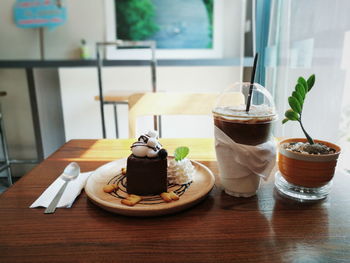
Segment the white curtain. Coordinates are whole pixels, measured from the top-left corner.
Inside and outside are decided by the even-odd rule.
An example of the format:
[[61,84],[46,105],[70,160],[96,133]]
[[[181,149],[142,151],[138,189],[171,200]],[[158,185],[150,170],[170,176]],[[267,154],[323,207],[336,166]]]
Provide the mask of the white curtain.
[[282,126],[280,121],[284,118],[284,113],[289,107],[287,99],[294,89],[298,77],[302,76],[306,78],[312,74],[316,73],[316,82],[314,87],[307,97],[304,105],[303,116],[303,122],[306,129],[313,138],[326,140],[343,145],[344,155],[349,147],[350,131],[350,18],[349,14],[350,6],[350,0],[271,0],[271,9],[269,39],[266,57],[266,85],[274,95],[280,118],[275,128],[276,136],[297,137],[304,137],[302,132],[297,122],[288,122]]

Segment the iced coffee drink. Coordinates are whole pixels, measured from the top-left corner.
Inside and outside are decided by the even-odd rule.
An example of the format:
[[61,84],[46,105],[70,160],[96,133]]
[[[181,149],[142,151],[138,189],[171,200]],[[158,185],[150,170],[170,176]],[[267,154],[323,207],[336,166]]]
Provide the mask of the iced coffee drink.
[[265,105],[251,105],[249,113],[246,112],[244,106],[232,107],[218,107],[214,109],[214,124],[233,140],[237,143],[249,145],[256,145],[261,144],[269,140],[271,133],[271,124],[275,117],[273,109]]
[[[275,146],[271,136],[272,123],[276,120],[275,110],[271,96],[266,89],[255,83],[254,88],[252,103],[248,112],[246,110],[246,90],[249,89],[249,83],[238,83],[232,88],[224,93],[219,101],[217,106],[213,109],[213,113],[215,128],[215,145],[221,183],[226,193],[234,196],[247,197],[254,195],[258,189],[261,177],[267,177],[271,171],[275,163]],[[240,99],[234,99],[235,97]]]

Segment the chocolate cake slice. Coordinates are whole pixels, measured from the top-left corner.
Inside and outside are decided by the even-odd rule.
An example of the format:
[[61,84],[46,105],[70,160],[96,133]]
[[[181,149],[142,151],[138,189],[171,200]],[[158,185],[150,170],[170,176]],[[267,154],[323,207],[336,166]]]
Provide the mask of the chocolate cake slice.
[[157,141],[157,134],[153,131],[151,131],[146,134],[139,137],[138,141],[131,146],[132,154],[128,157],[127,162],[126,185],[127,191],[129,194],[142,195],[158,195],[164,192],[167,192],[167,154],[166,150],[162,148],[161,144]]
[[159,158],[149,158],[145,157],[141,158],[130,155],[127,160],[127,191],[129,194],[144,195],[157,195],[167,191],[167,160]]

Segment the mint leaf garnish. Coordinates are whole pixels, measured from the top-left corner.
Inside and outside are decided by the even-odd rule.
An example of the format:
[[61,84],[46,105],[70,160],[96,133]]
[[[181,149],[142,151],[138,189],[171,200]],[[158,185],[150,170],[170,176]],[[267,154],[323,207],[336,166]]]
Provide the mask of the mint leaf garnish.
[[175,154],[174,152],[175,160],[178,161],[179,161],[183,159],[187,156],[189,152],[189,148],[185,146],[181,146],[183,147],[179,147],[175,149]]

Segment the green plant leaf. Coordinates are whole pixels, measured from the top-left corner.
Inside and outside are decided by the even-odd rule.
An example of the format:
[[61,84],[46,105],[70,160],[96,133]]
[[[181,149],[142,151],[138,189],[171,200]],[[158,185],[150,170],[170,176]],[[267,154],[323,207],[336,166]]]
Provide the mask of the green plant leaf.
[[295,88],[295,90],[298,94],[299,93],[303,100],[305,99],[305,94],[306,94],[303,86],[299,83],[298,83]]
[[175,160],[178,161],[179,161],[183,159],[187,156],[189,152],[189,148],[185,146],[181,146],[183,147],[179,147],[175,149],[175,154],[174,152]]
[[315,81],[315,74],[313,74],[308,78],[307,83],[308,87],[308,91],[310,91],[314,85]]
[[293,90],[292,96],[296,98],[300,104],[300,105],[302,109],[303,105],[304,101],[302,97],[298,92],[294,91]]
[[286,118],[282,120],[282,125],[290,120],[293,121],[298,121],[305,136],[310,144],[314,144],[313,140],[306,131],[303,126],[301,118],[303,107],[304,102],[306,94],[310,91],[313,86],[315,82],[315,76],[314,74],[309,77],[307,81],[302,77],[299,77],[297,83],[295,87],[295,91],[292,92],[292,96],[288,97],[288,101],[291,108],[285,112],[285,116]]
[[301,113],[302,109],[301,110],[301,106],[300,104],[296,98],[292,96],[291,95],[288,99],[288,101],[290,106],[293,110],[293,111],[297,113]]
[[295,112],[291,109],[287,110],[285,113],[285,117],[289,119],[289,120],[296,121],[294,120],[299,120],[299,114]]
[[298,83],[302,85],[304,89],[305,93],[305,95],[308,91],[308,85],[306,81],[303,77],[299,77],[298,79]]

